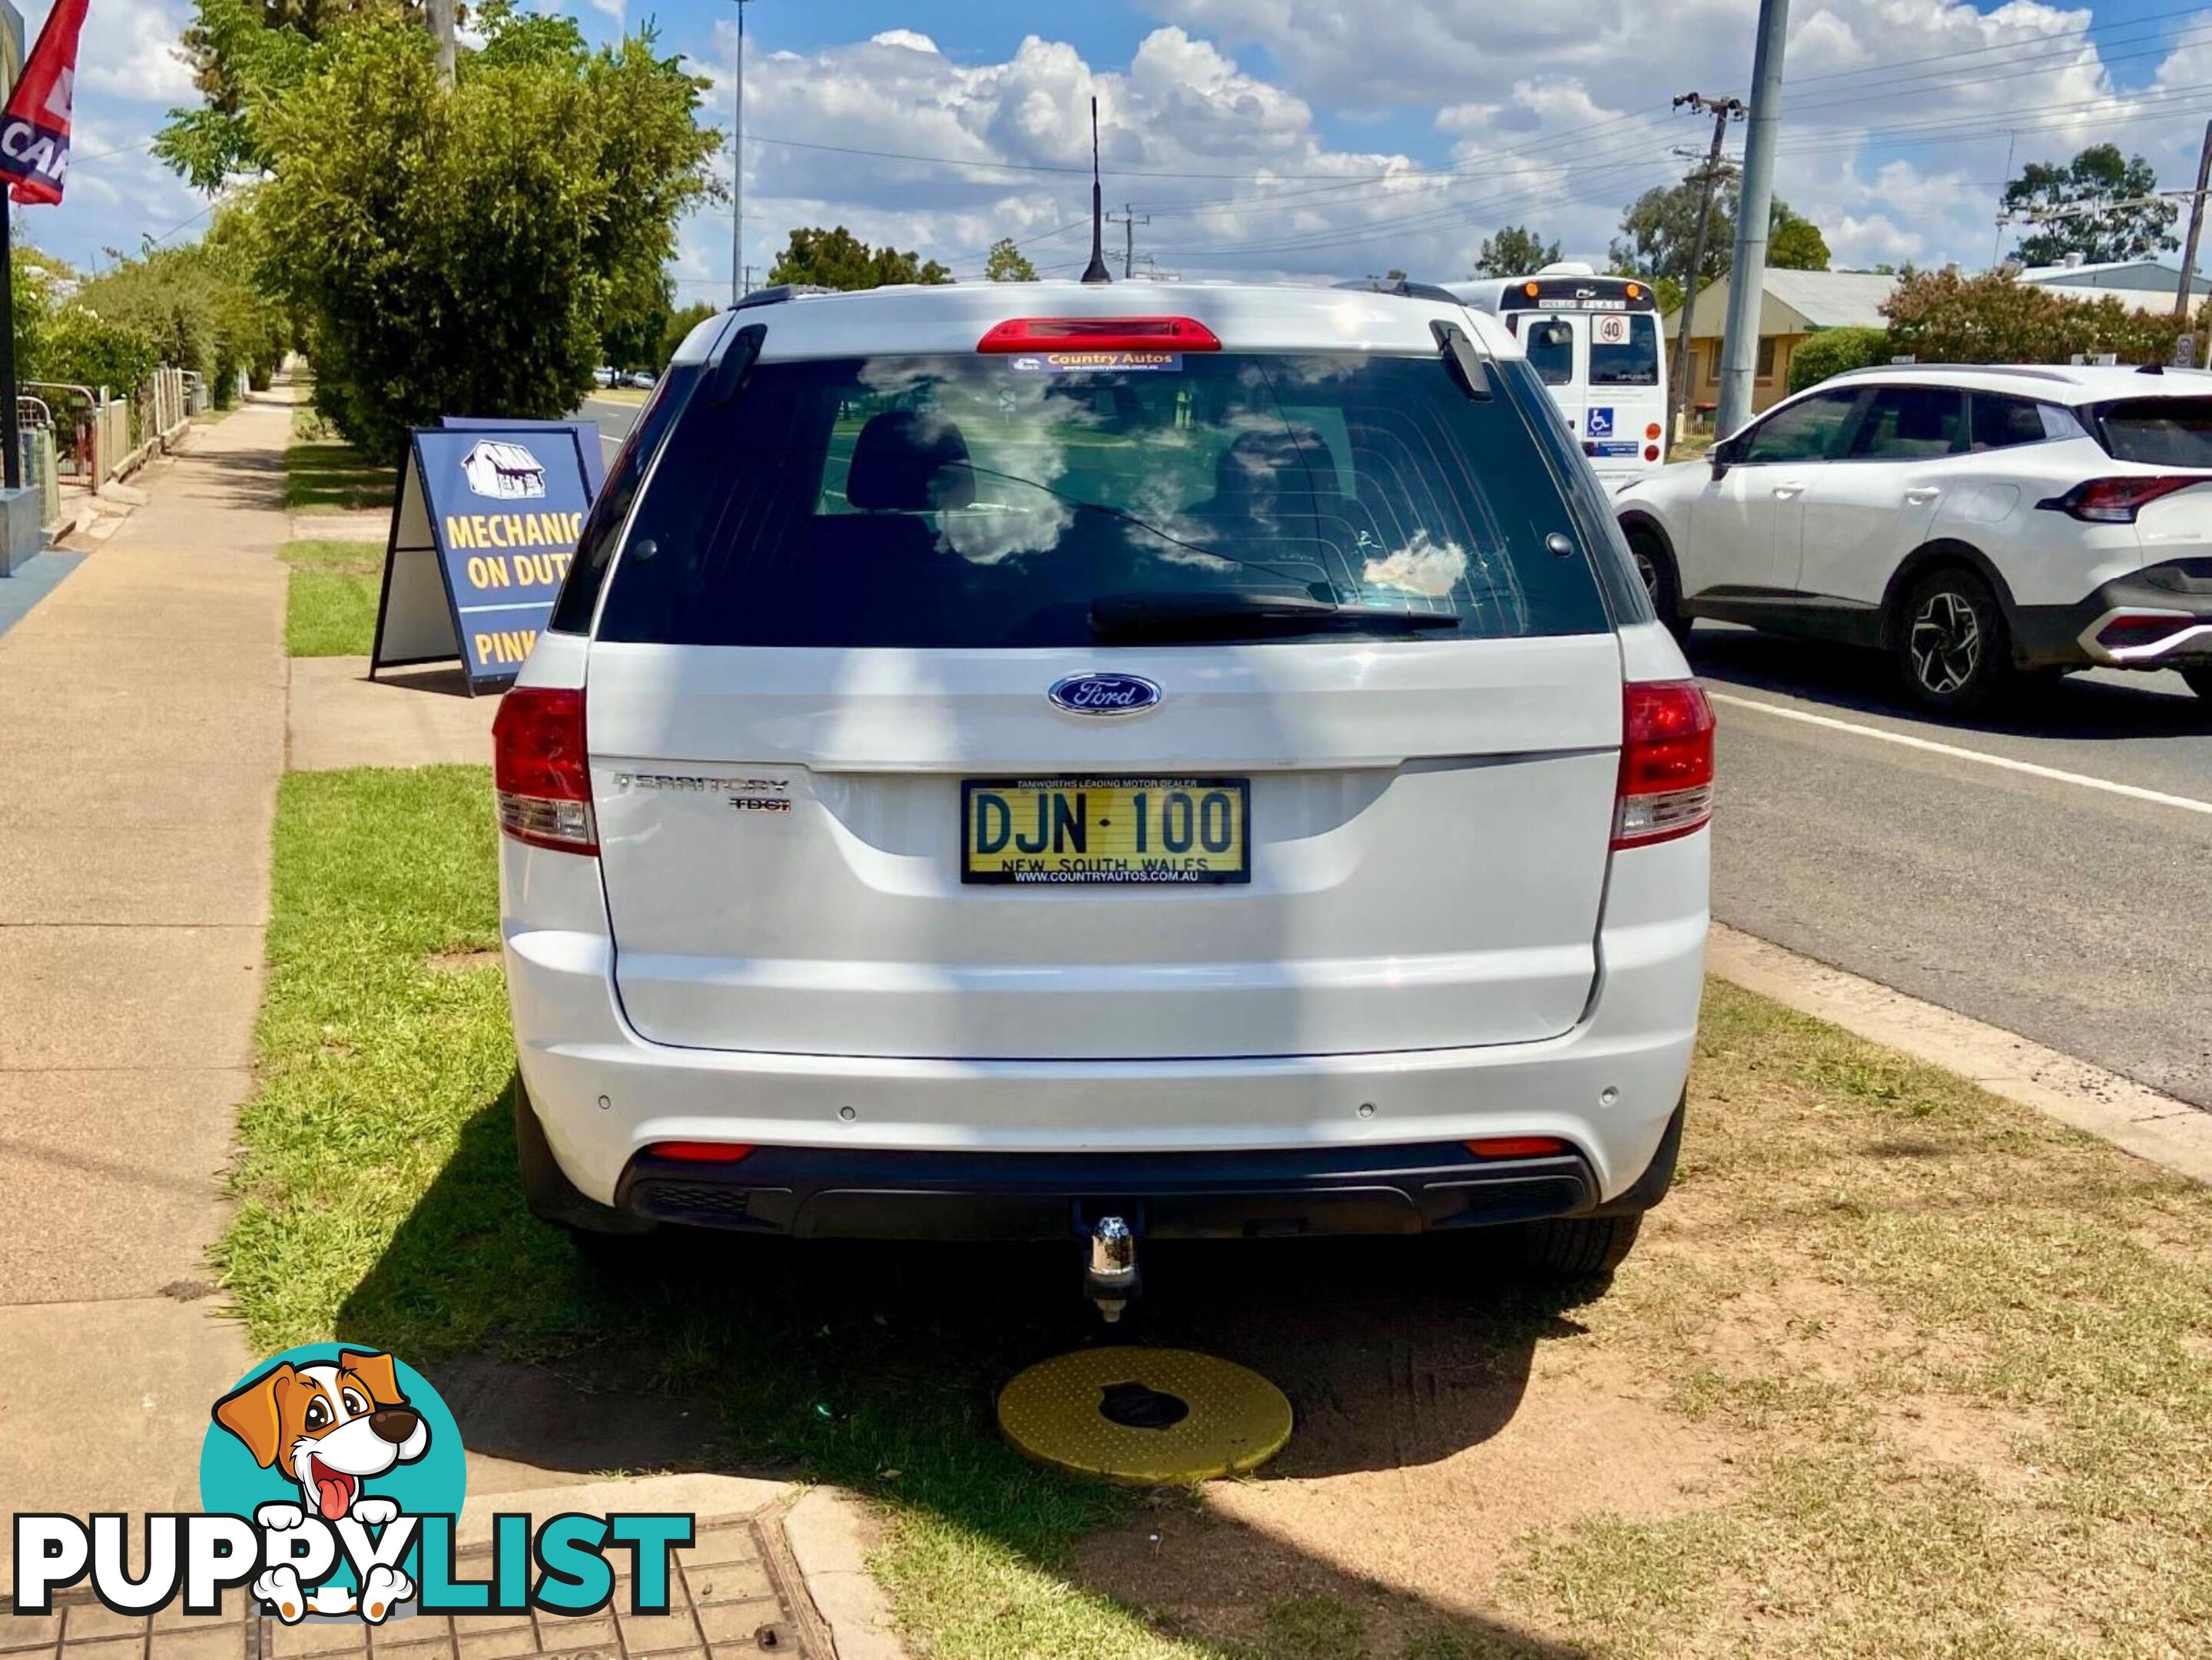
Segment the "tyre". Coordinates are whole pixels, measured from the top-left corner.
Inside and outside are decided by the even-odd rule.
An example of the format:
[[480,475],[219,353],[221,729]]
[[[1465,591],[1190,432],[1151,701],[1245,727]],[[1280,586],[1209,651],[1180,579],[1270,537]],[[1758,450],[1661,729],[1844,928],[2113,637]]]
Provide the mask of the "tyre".
[[1972,570],[1948,567],[1920,578],[1909,589],[1895,626],[1898,666],[1908,696],[1923,707],[1944,712],[1963,712],[1986,705],[2011,677],[2010,644],[2002,611],[1987,582]]
[[2186,683],[2197,697],[2212,702],[2212,666],[2184,667],[2179,672]]
[[1679,578],[1671,556],[1656,533],[1647,527],[1639,526],[1628,529],[1626,533],[1638,578],[1643,583],[1657,619],[1680,642],[1686,638],[1692,623],[1680,614]]
[[654,1231],[655,1223],[595,1201],[575,1188],[558,1164],[519,1074],[511,1091],[518,1169],[528,1209],[541,1219],[568,1230],[581,1241],[640,1237]]
[[1640,1232],[1644,1213],[1633,1212],[1623,1214],[1554,1219],[1521,1225],[1512,1243],[1512,1260],[1522,1278],[1554,1283],[1597,1280],[1611,1274],[1626,1259]]

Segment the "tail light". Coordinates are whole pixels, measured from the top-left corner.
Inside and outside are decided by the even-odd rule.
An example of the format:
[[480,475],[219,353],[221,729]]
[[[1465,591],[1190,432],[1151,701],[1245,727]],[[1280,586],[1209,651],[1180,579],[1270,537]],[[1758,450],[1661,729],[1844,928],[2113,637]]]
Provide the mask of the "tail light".
[[587,854],[599,853],[586,757],[584,692],[580,689],[517,686],[504,694],[494,722],[495,777],[500,825],[506,835],[533,846]]
[[1660,451],[1656,444],[1648,444],[1643,451],[1644,458],[1647,462],[1656,462],[1660,458]]
[[977,344],[978,353],[1000,354],[1060,351],[1115,351],[1211,352],[1221,350],[1221,341],[1209,327],[1190,318],[1158,316],[1109,318],[1024,318],[1007,319],[994,325]]
[[1686,835],[1707,824],[1711,816],[1714,770],[1714,716],[1703,690],[1692,681],[1628,683],[1624,689],[1624,725],[1612,846],[1615,849],[1651,844]]
[[1468,1152],[1478,1158],[1522,1158],[1563,1155],[1574,1151],[1567,1142],[1559,1138],[1545,1136],[1497,1136],[1467,1140],[1464,1145]]
[[648,1145],[644,1150],[645,1156],[686,1163],[732,1164],[744,1161],[755,1150],[752,1145],[690,1140],[658,1142]]
[[1647,441],[1656,441],[1662,437],[1662,428],[1658,423],[1647,423],[1644,435]]
[[2044,499],[2037,504],[2039,508],[2061,512],[2084,522],[2134,524],[2140,508],[2166,496],[2200,484],[2212,483],[2212,474],[2192,475],[2153,475],[2100,478],[2085,481],[2063,494]]

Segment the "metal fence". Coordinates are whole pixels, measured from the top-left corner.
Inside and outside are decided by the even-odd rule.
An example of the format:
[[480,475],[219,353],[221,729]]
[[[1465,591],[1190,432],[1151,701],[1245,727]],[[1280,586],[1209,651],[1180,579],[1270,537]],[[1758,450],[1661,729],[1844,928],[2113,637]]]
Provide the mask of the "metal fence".
[[46,523],[59,517],[59,491],[64,482],[93,491],[128,474],[154,455],[172,448],[209,402],[204,377],[188,371],[162,366],[133,392],[118,398],[106,387],[39,381],[20,382],[19,416],[24,430],[25,482],[39,481],[46,497]]

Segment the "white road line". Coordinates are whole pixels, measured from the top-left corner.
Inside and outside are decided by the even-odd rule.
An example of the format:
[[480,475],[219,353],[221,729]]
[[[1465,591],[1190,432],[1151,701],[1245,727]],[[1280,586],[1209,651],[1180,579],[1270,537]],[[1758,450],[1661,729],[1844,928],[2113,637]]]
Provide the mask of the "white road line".
[[2212,802],[2180,796],[1996,755],[1734,695],[1709,690],[1712,702],[1754,710],[1774,716],[2011,771],[2197,813],[2212,815]]

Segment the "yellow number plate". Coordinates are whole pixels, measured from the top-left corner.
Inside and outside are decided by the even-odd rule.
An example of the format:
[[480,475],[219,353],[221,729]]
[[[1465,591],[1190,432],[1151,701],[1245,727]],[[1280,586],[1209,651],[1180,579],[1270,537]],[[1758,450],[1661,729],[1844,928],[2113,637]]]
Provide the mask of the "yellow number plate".
[[973,884],[1238,884],[1249,882],[1249,779],[1164,777],[1141,778],[1048,777],[963,780],[962,880]]

